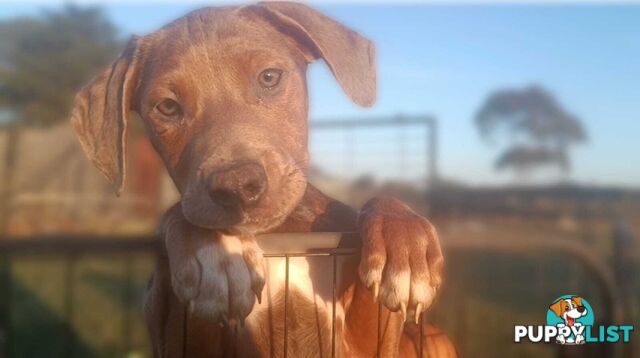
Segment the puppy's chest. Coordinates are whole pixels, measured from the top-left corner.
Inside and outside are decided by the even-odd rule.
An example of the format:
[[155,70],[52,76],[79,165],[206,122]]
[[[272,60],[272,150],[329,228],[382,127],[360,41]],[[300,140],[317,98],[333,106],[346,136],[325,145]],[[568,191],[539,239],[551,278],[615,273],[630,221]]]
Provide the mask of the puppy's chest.
[[[241,338],[252,343],[257,352],[269,356],[280,356],[284,352],[285,330],[289,356],[330,356],[332,341],[338,352],[344,318],[343,304],[340,294],[344,286],[343,271],[346,267],[344,259],[337,258],[335,262],[333,257],[325,256],[306,257],[272,258],[266,259],[265,274],[267,279],[261,304],[257,304],[247,319]],[[333,327],[334,307],[335,309],[335,337]],[[334,286],[336,296],[334,301]]]

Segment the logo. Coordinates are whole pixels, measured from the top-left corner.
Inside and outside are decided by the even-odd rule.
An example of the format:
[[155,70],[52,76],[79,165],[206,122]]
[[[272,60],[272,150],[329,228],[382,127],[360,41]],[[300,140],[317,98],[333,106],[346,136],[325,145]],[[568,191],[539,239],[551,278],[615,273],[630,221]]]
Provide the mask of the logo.
[[620,342],[628,343],[635,327],[628,325],[594,326],[595,314],[593,309],[584,297],[574,295],[564,295],[555,299],[548,307],[546,314],[546,326],[522,325],[516,325],[514,331],[514,341],[519,344],[524,338],[534,343],[548,343],[553,342],[564,345],[580,345],[589,343]]
[[593,310],[587,301],[578,296],[561,296],[552,303],[547,311],[546,321],[548,326],[554,326],[558,328],[558,334],[555,341],[560,344],[585,344],[584,327],[589,326],[593,326],[594,320]]

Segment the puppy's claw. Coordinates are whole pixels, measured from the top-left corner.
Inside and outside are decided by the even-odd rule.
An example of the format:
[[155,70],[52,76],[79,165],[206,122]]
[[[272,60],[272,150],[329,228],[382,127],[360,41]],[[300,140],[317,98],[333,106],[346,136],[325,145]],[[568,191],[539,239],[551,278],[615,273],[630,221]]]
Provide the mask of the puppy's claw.
[[262,298],[262,291],[256,290],[255,291],[256,297],[258,304],[261,304]]
[[406,322],[407,318],[407,307],[406,303],[402,302],[403,303],[400,303],[401,312],[402,314],[402,318],[403,322]]
[[377,303],[379,295],[380,284],[376,282],[374,284],[373,282],[372,289],[373,299],[374,303]]
[[415,313],[415,323],[418,324],[419,324],[420,318],[422,311],[422,303],[418,303],[416,306]]

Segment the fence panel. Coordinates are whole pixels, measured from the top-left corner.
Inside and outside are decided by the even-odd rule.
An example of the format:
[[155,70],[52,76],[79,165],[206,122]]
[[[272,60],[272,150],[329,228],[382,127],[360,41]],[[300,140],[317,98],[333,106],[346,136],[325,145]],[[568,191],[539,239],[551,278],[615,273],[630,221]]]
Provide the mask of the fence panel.
[[[160,240],[150,237],[116,239],[91,237],[77,238],[58,237],[23,240],[0,240],[0,256],[3,260],[3,289],[0,293],[3,309],[4,357],[34,356],[56,356],[73,357],[96,356],[149,356],[141,311],[142,295],[146,279],[153,268],[153,258],[159,247]],[[543,316],[546,307],[538,307],[533,303],[545,302],[564,292],[566,280],[549,280],[550,271],[565,272],[574,266],[599,286],[587,296],[599,312],[598,321],[619,322],[622,314],[615,303],[619,300],[611,269],[587,250],[561,239],[543,239],[523,242],[502,240],[491,241],[470,237],[465,240],[444,241],[448,274],[440,298],[426,319],[441,325],[460,351],[475,356],[494,356],[526,351],[555,356],[557,347],[547,345],[532,347],[514,346],[510,337],[501,337],[499,331],[512,333],[514,319],[532,319]],[[299,246],[285,252],[266,251],[265,259],[284,259],[287,264],[292,258],[315,256],[332,261],[334,270],[328,274],[334,285],[332,306],[335,318],[335,280],[339,257],[359,254],[357,250],[329,248],[324,245],[322,249],[301,251]],[[315,244],[327,239],[333,246],[341,236],[343,240],[356,240],[355,234],[302,234]],[[509,307],[516,315],[496,317],[493,322],[474,322],[496,312],[487,309],[487,303]],[[337,356],[335,319],[332,323],[331,351]],[[481,344],[487,339],[487,328],[497,330],[488,336],[494,345]],[[539,253],[549,259],[541,261]],[[513,279],[522,274],[526,279]],[[538,267],[542,264],[556,267]],[[288,338],[285,330],[285,345]]]

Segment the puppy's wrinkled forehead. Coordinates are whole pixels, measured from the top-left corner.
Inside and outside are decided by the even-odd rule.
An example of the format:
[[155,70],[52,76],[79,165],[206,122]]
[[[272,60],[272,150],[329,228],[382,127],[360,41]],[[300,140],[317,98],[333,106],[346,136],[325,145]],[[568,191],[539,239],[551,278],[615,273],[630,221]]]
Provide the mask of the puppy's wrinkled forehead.
[[[259,8],[245,7],[243,8],[207,8],[195,11],[171,23],[149,36],[151,44],[147,54],[148,61],[143,76],[143,82],[151,81],[160,84],[167,80],[188,79],[198,83],[211,82],[203,88],[214,86],[223,86],[229,82],[237,82],[241,74],[266,64],[279,65],[289,65],[281,62],[294,62],[300,64],[311,60],[312,56],[291,37],[267,20]],[[237,88],[237,86],[225,86],[227,91]]]

